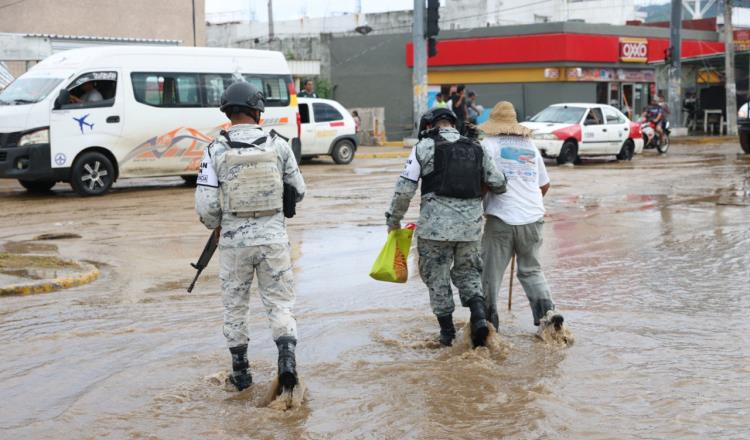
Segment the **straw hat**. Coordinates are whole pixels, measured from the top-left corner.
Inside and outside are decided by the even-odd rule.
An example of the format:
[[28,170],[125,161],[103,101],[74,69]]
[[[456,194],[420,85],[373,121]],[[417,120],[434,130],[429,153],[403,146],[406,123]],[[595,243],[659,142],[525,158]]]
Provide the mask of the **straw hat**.
[[521,125],[517,121],[517,116],[512,103],[505,101],[500,101],[495,105],[490,114],[489,119],[477,127],[488,135],[511,135],[527,137],[531,135],[532,130]]

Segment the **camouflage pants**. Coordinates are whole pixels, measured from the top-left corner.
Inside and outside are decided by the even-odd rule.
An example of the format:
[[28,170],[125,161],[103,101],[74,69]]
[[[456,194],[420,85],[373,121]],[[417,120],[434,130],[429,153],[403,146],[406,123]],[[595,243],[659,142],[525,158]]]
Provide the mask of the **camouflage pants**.
[[250,288],[255,274],[257,274],[260,297],[269,320],[274,341],[283,336],[297,337],[296,321],[292,312],[295,300],[294,285],[289,244],[272,244],[247,247],[220,249],[220,279],[223,293],[224,319],[223,333],[230,348],[248,344],[248,332],[247,319],[250,296]]
[[495,216],[487,215],[482,240],[482,258],[485,263],[483,278],[484,291],[487,304],[490,309],[497,307],[497,298],[501,285],[503,275],[514,254],[517,258],[517,277],[524,289],[531,307],[535,326],[539,324],[539,320],[545,315],[547,311],[556,308],[550,296],[550,291],[539,260],[539,252],[542,242],[542,221],[524,225],[508,225]]
[[431,307],[435,316],[441,316],[453,313],[455,307],[451,285],[451,280],[458,289],[461,302],[463,306],[467,306],[469,300],[477,296],[482,297],[480,243],[479,241],[462,242],[452,241],[440,241],[418,238],[419,270],[422,279],[429,289]]

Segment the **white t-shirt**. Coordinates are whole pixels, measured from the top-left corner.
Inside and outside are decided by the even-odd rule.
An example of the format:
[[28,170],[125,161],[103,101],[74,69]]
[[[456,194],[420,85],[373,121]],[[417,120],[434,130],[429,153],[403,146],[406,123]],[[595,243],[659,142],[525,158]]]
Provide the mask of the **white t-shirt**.
[[485,213],[499,218],[504,222],[511,225],[523,225],[533,223],[542,219],[545,213],[542,194],[540,188],[550,182],[541,154],[531,139],[518,136],[491,136],[484,139],[482,143],[490,154],[499,169],[504,173],[507,180],[507,192],[499,195],[490,193],[484,198]]

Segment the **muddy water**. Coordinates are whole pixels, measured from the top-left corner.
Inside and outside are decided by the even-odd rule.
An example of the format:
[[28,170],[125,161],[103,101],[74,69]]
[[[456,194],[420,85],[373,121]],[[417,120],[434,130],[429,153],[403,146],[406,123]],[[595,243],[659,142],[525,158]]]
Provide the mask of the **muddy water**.
[[[402,160],[360,160],[345,168],[322,162],[303,165],[311,191],[290,225],[298,286],[299,368],[307,388],[304,403],[287,411],[271,404],[276,354],[257,295],[252,299],[250,360],[256,384],[243,394],[226,392],[224,381],[230,360],[223,343],[217,265],[214,261],[190,296],[183,291],[192,274],[187,262],[194,261],[208,234],[194,219],[191,191],[174,179],[123,182],[107,198],[77,199],[62,185],[53,196],[29,197],[13,184],[0,182],[0,242],[21,253],[58,252],[62,257],[97,262],[103,276],[91,285],[47,295],[0,298],[0,438],[256,438],[260,439],[337,438],[507,438],[511,439],[712,438],[750,438],[750,321],[750,200],[742,197],[742,183],[750,174],[750,160],[736,157],[737,146],[674,146],[666,158],[647,154],[626,165],[592,160],[574,168],[550,166],[553,187],[549,195],[543,262],[556,300],[577,340],[569,349],[552,348],[536,340],[527,302],[516,282],[512,311],[501,314],[501,327],[492,349],[470,350],[464,341],[451,349],[435,348],[436,322],[429,312],[426,289],[414,272],[406,285],[378,283],[365,276],[385,237],[382,216]],[[36,241],[41,234],[66,234],[67,239]],[[455,315],[463,326],[469,315],[462,309]]]

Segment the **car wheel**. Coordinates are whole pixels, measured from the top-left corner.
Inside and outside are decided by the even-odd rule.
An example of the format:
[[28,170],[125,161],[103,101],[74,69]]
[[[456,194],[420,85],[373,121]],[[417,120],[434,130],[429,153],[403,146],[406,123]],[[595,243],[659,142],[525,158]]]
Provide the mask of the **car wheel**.
[[198,176],[196,175],[182,175],[181,177],[184,181],[186,186],[192,187],[196,187],[197,181]]
[[71,185],[75,192],[82,196],[92,196],[101,195],[108,191],[114,180],[114,167],[110,160],[104,155],[98,152],[89,152],[80,156],[75,162],[72,168],[71,181]]
[[666,154],[670,146],[670,141],[669,136],[665,135],[660,141],[657,145],[657,149],[660,154]]
[[294,155],[296,161],[299,165],[302,159],[301,148],[301,142],[299,138],[294,138],[291,142],[291,148]]
[[631,139],[627,139],[623,144],[620,151],[617,155],[617,159],[623,161],[629,161],[633,159],[634,153],[634,145]]
[[565,141],[557,157],[557,164],[562,165],[562,164],[575,163],[578,158],[577,152],[578,148],[575,142],[571,141]]
[[355,150],[354,145],[350,140],[339,140],[334,147],[332,153],[333,160],[338,164],[346,164],[350,163],[353,159]]
[[56,181],[49,181],[45,180],[35,181],[24,180],[18,179],[19,183],[29,192],[34,193],[42,193],[49,192],[56,183]]

